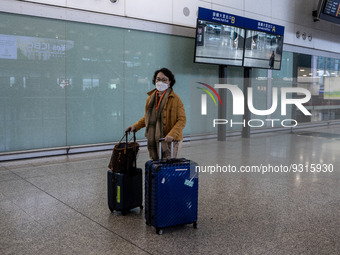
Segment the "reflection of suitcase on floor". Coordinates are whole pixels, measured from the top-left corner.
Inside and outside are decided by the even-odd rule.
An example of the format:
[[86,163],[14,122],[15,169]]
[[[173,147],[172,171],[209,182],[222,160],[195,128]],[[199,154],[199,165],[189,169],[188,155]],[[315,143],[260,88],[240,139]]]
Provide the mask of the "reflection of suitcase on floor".
[[196,163],[192,161],[182,158],[183,159],[151,160],[145,163],[145,218],[147,224],[155,227],[158,234],[162,234],[163,232],[162,228],[171,226],[188,224],[193,223],[194,227],[197,228],[198,185],[198,173],[195,172]]
[[107,184],[108,190],[108,205],[111,212],[115,211],[121,211],[123,215],[127,213],[130,209],[138,207],[143,208],[142,203],[142,169],[137,168],[134,175],[130,175],[121,173],[116,173],[110,170],[107,171],[108,176],[107,180],[108,180]]

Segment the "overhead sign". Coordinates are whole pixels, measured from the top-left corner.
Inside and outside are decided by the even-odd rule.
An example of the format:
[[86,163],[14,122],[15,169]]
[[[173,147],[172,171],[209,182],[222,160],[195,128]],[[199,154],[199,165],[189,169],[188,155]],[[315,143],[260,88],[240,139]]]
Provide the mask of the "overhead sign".
[[226,65],[260,68],[267,69],[280,70],[281,66],[282,54],[284,35],[284,27],[276,24],[247,18],[214,10],[199,7],[197,23],[194,62],[199,63]]
[[199,7],[198,18],[203,20],[221,23],[228,25],[236,26],[242,28],[261,31],[277,35],[284,35],[284,27],[279,25],[266,22],[252,19],[239,16],[231,14],[205,8]]

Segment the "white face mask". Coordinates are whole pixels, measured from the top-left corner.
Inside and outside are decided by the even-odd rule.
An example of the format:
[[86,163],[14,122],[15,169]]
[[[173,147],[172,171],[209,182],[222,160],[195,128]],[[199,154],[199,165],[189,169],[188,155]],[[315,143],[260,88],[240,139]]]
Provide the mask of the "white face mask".
[[170,86],[166,83],[162,82],[157,82],[156,85],[156,89],[159,91],[164,91]]

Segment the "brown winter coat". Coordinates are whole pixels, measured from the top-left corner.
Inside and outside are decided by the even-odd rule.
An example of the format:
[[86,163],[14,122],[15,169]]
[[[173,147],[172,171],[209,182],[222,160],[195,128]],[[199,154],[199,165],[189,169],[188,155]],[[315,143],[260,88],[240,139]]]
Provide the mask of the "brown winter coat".
[[[163,123],[163,127],[164,135],[172,136],[175,141],[179,141],[183,140],[183,130],[186,124],[186,118],[184,106],[179,96],[172,90],[171,90],[166,102],[162,113]],[[140,130],[141,128],[145,127],[145,114],[139,121],[134,124],[136,131]],[[145,113],[147,112],[147,108],[151,98],[152,94],[156,92],[156,89],[155,89],[147,93],[149,96],[147,99],[145,109]]]

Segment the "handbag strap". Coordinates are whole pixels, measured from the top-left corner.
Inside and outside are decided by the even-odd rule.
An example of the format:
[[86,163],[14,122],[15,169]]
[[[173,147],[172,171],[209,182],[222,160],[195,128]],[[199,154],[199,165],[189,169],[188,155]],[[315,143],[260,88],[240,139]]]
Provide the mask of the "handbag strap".
[[133,152],[134,150],[134,167],[137,168],[137,162],[136,164],[137,159],[135,158],[137,158],[136,145],[136,136],[134,131],[133,133],[134,147]]
[[128,133],[126,130],[125,135],[126,141],[125,145],[124,154],[126,154],[126,152],[128,145]]
[[125,133],[118,143],[119,145],[121,143],[125,136],[126,137],[127,136],[127,132],[125,132]]
[[[137,158],[136,145],[136,137],[135,132],[133,132],[134,148],[133,147],[134,157],[134,166],[132,167],[137,168],[137,162],[136,164],[137,159],[135,158]],[[124,154],[126,154],[126,151],[128,147],[128,136],[129,132],[127,131],[125,131],[125,133],[121,139],[119,143],[123,140],[124,136],[126,139],[126,141],[124,150]],[[128,161],[127,159],[126,164],[127,170],[128,168]]]

